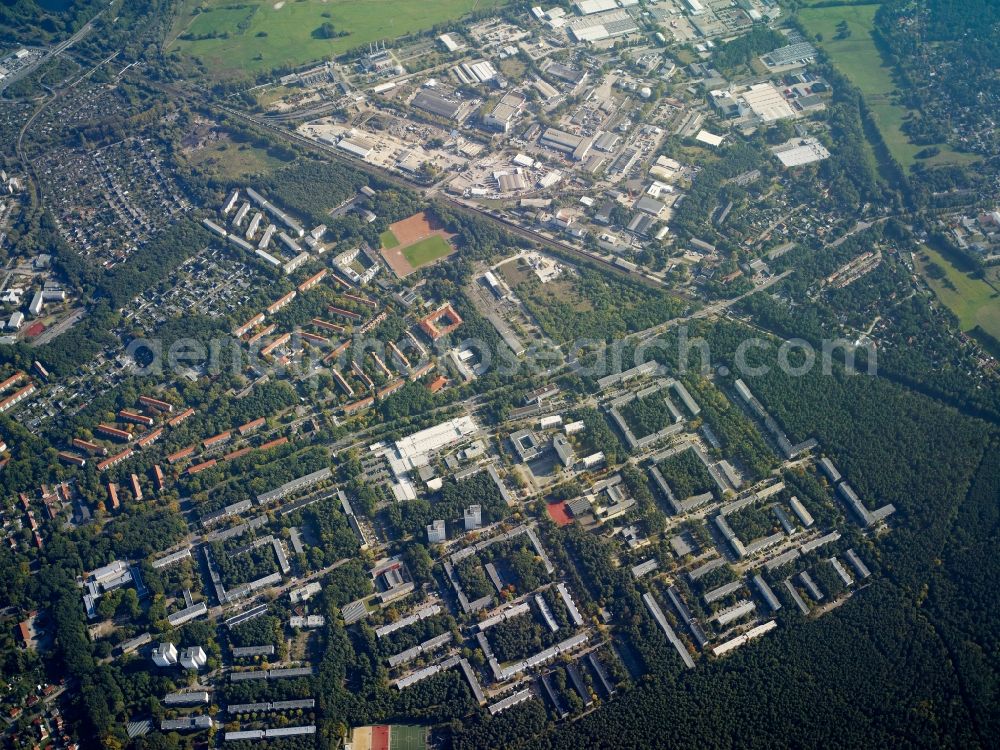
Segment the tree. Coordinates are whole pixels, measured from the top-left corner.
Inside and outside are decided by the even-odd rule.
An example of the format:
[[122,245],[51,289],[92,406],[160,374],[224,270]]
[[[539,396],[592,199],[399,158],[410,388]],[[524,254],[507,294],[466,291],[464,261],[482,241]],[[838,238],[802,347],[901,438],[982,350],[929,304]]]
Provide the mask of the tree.
[[338,35],[333,24],[329,21],[325,21],[318,27],[314,33],[316,37],[324,39],[333,39]]
[[422,544],[414,542],[407,547],[404,554],[404,560],[414,580],[420,582],[430,581],[433,562],[425,546]]

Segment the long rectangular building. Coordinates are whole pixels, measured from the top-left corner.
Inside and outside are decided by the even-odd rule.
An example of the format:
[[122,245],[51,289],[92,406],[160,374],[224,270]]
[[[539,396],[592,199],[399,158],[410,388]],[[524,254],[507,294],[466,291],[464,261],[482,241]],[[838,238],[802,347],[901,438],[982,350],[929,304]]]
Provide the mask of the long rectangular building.
[[643,596],[644,602],[652,615],[666,636],[671,645],[674,647],[684,664],[689,669],[693,669],[695,665],[693,660],[688,652],[666,619],[659,605],[650,593],[646,592]]

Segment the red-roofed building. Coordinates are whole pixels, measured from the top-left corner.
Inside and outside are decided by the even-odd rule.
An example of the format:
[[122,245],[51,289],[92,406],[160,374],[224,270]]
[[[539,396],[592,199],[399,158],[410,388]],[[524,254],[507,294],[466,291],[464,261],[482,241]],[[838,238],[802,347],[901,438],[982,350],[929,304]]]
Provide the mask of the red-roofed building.
[[139,448],[144,448],[158,440],[162,436],[163,428],[158,428],[137,439],[136,442]]
[[297,288],[298,292],[303,293],[315,286],[327,275],[327,269],[324,269],[302,282]]
[[274,314],[292,301],[295,297],[297,293],[296,291],[292,291],[283,296],[267,307],[267,314]]
[[190,456],[195,452],[196,446],[191,445],[167,456],[167,459],[170,464],[174,464]]
[[449,302],[439,309],[419,321],[419,327],[428,337],[435,341],[457,329],[464,322]]
[[216,459],[212,459],[189,467],[187,471],[188,475],[193,475],[214,467],[217,463]]
[[168,426],[173,427],[179,424],[194,414],[195,410],[190,407],[172,417],[168,421]]
[[226,431],[224,432],[204,440],[203,441],[203,445],[206,449],[227,441],[231,438],[231,431]]
[[153,470],[154,476],[155,487],[157,491],[162,491],[165,486],[165,479],[162,470],[158,464],[153,466]]
[[371,396],[346,405],[343,408],[345,414],[352,414],[370,406],[374,401],[374,397]]
[[288,441],[288,437],[281,437],[265,443],[260,446],[259,450],[263,451],[286,444]]
[[125,450],[102,461],[97,464],[98,471],[103,471],[116,465],[126,460],[132,456],[134,452],[132,448],[126,448]]
[[255,431],[265,424],[267,418],[263,417],[258,418],[253,420],[238,427],[238,430],[241,436],[251,433]]
[[150,417],[127,409],[121,409],[118,414],[119,419],[130,422],[143,425],[143,426],[150,427],[154,424],[154,420]]
[[143,395],[138,399],[142,406],[169,413],[173,411],[173,406],[169,402]]
[[102,423],[97,426],[96,431],[105,436],[116,440],[127,441],[132,441],[132,435],[128,432],[114,426]]
[[108,482],[107,488],[109,501],[111,509],[118,509],[120,506],[120,501],[116,484]]
[[133,495],[137,501],[141,501],[143,498],[143,494],[140,483],[139,478],[136,473],[132,473],[130,477],[132,487]]

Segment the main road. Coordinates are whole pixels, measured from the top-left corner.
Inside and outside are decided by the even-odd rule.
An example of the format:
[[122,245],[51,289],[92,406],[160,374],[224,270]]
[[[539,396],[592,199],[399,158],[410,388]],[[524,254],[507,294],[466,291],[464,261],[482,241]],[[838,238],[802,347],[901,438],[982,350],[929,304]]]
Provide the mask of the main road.
[[0,94],[13,83],[29,75],[44,64],[56,58],[66,50],[89,33],[93,27],[94,21],[104,13],[103,8],[73,35],[49,50],[46,54],[34,62],[17,71],[16,73],[0,82]]

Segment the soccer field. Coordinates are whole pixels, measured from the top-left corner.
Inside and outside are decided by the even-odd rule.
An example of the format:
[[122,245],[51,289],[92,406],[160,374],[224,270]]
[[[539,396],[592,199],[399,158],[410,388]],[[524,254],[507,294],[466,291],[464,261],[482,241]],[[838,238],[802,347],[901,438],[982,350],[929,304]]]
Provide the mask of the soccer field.
[[425,750],[427,745],[426,740],[426,731],[425,727],[405,725],[394,725],[391,727],[390,744],[390,750]]
[[[336,56],[375,41],[389,41],[466,15],[472,11],[503,6],[507,0],[344,0],[228,0],[183,0],[164,48],[201,60],[215,78],[232,78],[284,66],[295,67]],[[334,38],[325,38],[319,29],[326,23],[334,25]]]
[[407,247],[403,251],[404,256],[415,269],[451,253],[453,248],[441,235],[434,235]]

